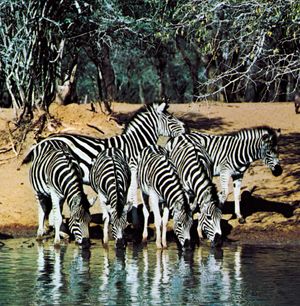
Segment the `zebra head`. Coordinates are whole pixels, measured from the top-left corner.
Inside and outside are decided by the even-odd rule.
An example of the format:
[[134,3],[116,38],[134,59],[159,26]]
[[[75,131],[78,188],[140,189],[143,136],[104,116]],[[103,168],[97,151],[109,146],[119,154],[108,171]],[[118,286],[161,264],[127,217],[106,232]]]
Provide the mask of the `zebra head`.
[[175,234],[177,237],[182,248],[183,249],[189,250],[191,247],[191,243],[190,230],[192,226],[193,222],[192,215],[190,209],[180,201],[175,202],[173,208],[173,213],[174,227],[173,227]]
[[129,205],[125,205],[125,206],[120,216],[119,217],[116,211],[112,214],[111,220],[112,222],[112,235],[115,240],[116,244],[115,245],[117,249],[125,249],[127,244],[127,242],[125,238],[124,237],[124,231],[127,226],[127,216]]
[[260,148],[261,158],[266,166],[268,166],[272,172],[273,176],[280,176],[282,173],[282,169],[279,162],[278,153],[277,140],[280,134],[280,129],[276,131],[272,130],[273,129],[269,129],[264,131],[265,133],[262,135],[261,140],[261,146]]
[[212,197],[212,193],[215,190],[211,190],[208,187],[204,196],[203,203],[200,208],[200,213],[198,219],[198,228],[201,228],[207,237],[212,243],[212,247],[216,247],[221,246],[222,242],[221,238],[222,234],[220,222],[221,222],[222,213],[220,208],[219,201]]
[[174,137],[181,134],[185,133],[185,128],[184,123],[172,115],[167,111],[168,105],[165,101],[161,103],[155,103],[152,105],[153,109],[157,116],[158,120],[157,119],[157,124],[158,132],[160,136]]
[[85,195],[82,197],[78,195],[74,197],[73,202],[71,206],[70,213],[69,227],[72,234],[74,235],[76,243],[83,247],[90,247],[89,230],[89,224],[91,220],[90,211],[89,213],[89,208],[92,204],[88,201]]

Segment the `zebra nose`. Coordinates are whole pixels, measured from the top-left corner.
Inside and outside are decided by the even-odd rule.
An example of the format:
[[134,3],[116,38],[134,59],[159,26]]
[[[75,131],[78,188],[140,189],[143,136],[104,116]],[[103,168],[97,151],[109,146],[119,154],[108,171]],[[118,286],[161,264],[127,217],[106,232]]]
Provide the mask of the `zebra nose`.
[[221,247],[223,242],[222,240],[222,236],[220,234],[216,233],[213,241],[211,245],[212,248],[216,248]]
[[120,238],[116,240],[116,248],[119,249],[124,249],[126,248],[127,242],[125,238]]
[[273,170],[272,168],[272,174],[277,177],[278,176],[280,176],[281,175],[283,171],[281,166],[277,164],[277,166],[276,164]]
[[83,248],[89,248],[91,245],[90,239],[88,238],[83,238],[81,244],[80,242],[80,247]]
[[191,242],[189,239],[185,239],[183,247],[183,250],[188,251],[192,249]]

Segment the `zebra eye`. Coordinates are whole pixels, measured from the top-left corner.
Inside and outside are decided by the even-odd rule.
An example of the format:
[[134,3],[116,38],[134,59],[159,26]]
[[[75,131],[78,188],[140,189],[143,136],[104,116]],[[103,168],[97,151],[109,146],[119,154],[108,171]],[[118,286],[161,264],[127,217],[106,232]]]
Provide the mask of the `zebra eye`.
[[207,218],[210,222],[212,219],[213,218],[209,215],[207,215]]

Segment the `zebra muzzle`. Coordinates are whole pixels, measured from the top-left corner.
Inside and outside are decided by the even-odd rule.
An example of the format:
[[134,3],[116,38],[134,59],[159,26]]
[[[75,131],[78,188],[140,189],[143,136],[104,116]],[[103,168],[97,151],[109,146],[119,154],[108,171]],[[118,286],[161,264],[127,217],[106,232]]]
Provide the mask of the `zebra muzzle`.
[[272,168],[272,174],[277,177],[278,176],[280,176],[281,175],[283,171],[281,166],[277,164],[277,166],[276,164],[273,170]]
[[85,248],[89,248],[91,245],[90,239],[88,238],[83,238],[81,242],[80,244],[79,242],[79,246],[84,249]]
[[192,248],[191,241],[189,239],[185,239],[184,244],[182,248],[185,252],[186,251],[192,250]]
[[223,243],[222,236],[220,234],[216,233],[213,241],[212,242],[211,246],[212,248],[216,248],[221,247]]
[[120,238],[116,240],[116,248],[119,249],[125,249],[127,245],[127,242],[125,238]]

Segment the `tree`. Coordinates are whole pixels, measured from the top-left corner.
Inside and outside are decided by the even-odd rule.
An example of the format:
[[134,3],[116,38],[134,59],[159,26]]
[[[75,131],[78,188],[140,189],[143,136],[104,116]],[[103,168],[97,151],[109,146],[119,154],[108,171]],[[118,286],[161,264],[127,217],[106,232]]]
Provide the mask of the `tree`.
[[222,1],[202,1],[193,0],[187,1],[182,5],[178,6],[175,14],[178,21],[174,26],[179,33],[184,33],[185,39],[194,43],[198,43],[199,51],[207,60],[206,69],[207,80],[200,85],[200,100],[223,95],[226,101],[236,101],[240,100],[263,101],[283,100],[288,98],[298,85],[299,79],[299,2],[294,0],[288,1],[246,1],[240,0]]

